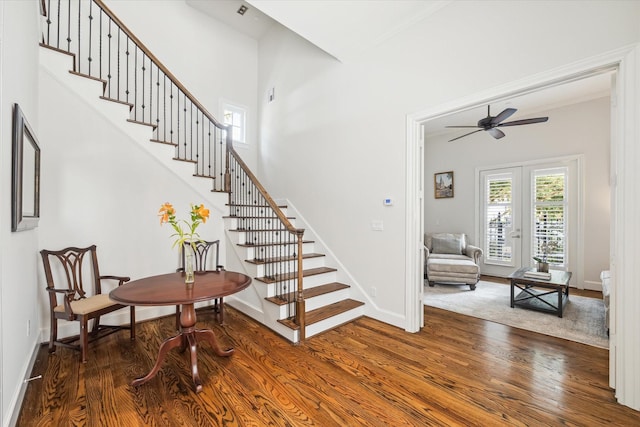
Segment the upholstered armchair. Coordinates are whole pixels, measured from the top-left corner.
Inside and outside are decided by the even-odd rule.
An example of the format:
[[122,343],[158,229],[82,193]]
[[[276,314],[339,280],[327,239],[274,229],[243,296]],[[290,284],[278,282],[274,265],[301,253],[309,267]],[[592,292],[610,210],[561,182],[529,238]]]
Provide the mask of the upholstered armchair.
[[480,278],[480,271],[479,262],[482,255],[482,250],[467,243],[467,236],[463,233],[426,233],[424,242],[425,262],[425,274],[430,287],[437,283],[457,283],[468,284],[471,290],[475,290],[476,285]]

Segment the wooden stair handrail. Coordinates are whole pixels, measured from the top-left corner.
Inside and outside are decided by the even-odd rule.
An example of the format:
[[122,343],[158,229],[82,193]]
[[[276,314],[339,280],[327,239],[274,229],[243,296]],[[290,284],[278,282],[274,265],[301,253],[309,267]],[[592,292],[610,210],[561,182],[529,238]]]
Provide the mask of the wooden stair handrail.
[[305,230],[301,229],[295,228],[281,210],[246,164],[240,157],[233,147],[228,147],[229,152],[235,159],[249,177],[264,198],[288,231],[296,235],[303,235]]
[[198,109],[211,121],[218,127],[229,131],[229,126],[222,124],[215,119],[213,115],[209,113],[206,109],[186,88],[168,69],[128,28],[104,3],[102,0],[93,0],[105,13],[109,18],[113,20],[122,31],[141,49],[148,58],[152,60],[159,69],[175,84],[177,88],[181,90]]

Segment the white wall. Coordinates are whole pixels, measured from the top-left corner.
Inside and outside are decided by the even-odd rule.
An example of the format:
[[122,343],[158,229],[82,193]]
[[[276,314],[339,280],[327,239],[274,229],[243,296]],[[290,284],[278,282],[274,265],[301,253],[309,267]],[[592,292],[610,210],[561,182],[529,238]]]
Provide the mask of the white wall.
[[36,301],[39,285],[37,278],[39,263],[37,252],[40,229],[11,233],[12,105],[17,102],[37,136],[41,135],[37,98],[38,52],[38,1],[2,1],[0,6],[0,160],[3,164],[0,168],[0,199],[2,203],[0,214],[0,319],[1,351],[0,349],[2,425],[8,425],[20,393],[20,387],[28,369],[31,356],[38,339],[37,328],[38,322]]
[[[40,249],[59,249],[70,246],[86,247],[92,244],[97,244],[101,274],[129,276],[133,279],[175,271],[178,264],[178,250],[171,248],[173,230],[167,225],[160,226],[158,212],[162,203],[169,202],[174,205],[179,219],[187,219],[190,205],[204,203],[211,211],[211,218],[197,230],[201,237],[207,239],[221,238],[223,234],[221,200],[213,192],[206,198],[149,155],[140,144],[150,144],[151,131],[148,131],[147,140],[138,141],[114,126],[98,109],[104,101],[97,100],[89,105],[46,70],[40,72],[40,101],[41,133],[47,137],[43,142],[42,163],[40,242]],[[39,265],[40,283],[38,306],[41,314],[42,341],[46,341],[49,328],[48,302],[44,287],[43,271]],[[61,336],[77,333],[77,322],[61,322]],[[138,312],[149,311],[139,307]],[[142,135],[147,130],[142,126]]]
[[[373,50],[342,64],[289,31],[276,27],[260,43],[259,101],[270,87],[276,87],[276,100],[269,104],[260,102],[261,139],[260,172],[268,189],[276,197],[289,198],[303,214],[365,290],[377,287],[376,302],[381,309],[404,316],[405,217],[405,167],[406,115],[438,106],[475,93],[639,41],[640,3],[634,2],[451,2],[448,6]],[[370,225],[372,219],[384,220],[384,231],[372,231]],[[395,206],[384,207],[381,200],[392,196]]]
[[[599,275],[602,270],[608,269],[609,258],[610,199],[609,176],[610,150],[610,101],[609,96],[565,107],[541,112],[550,119],[548,123],[504,129],[508,135],[499,141],[482,132],[450,143],[451,134],[428,138],[425,144],[425,231],[430,232],[459,230],[468,234],[472,240],[475,234],[475,222],[476,168],[494,167],[567,156],[584,155],[584,216],[585,220],[584,251],[584,281],[600,283]],[[435,199],[433,192],[433,173],[454,170],[455,188],[454,199]]]

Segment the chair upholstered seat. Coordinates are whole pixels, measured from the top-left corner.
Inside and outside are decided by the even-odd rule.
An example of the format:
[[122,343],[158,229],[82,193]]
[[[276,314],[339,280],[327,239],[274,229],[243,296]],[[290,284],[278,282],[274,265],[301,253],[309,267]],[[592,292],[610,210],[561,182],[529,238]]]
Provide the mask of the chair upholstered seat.
[[[100,294],[71,302],[70,305],[73,313],[80,315],[85,315],[89,313],[119,304],[109,298],[109,294]],[[65,308],[62,303],[54,308],[54,312],[65,312]]]
[[479,266],[473,262],[470,258],[466,257],[446,258],[441,258],[436,255],[432,255],[428,260],[427,263],[430,272],[436,274],[440,273],[445,274],[468,274],[476,278],[479,271]]

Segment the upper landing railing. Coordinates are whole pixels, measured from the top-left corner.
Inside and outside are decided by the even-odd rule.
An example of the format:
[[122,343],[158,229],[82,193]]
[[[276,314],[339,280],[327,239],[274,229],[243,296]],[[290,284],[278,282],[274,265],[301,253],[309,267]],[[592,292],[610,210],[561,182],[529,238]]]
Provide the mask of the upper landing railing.
[[194,175],[213,178],[213,191],[228,191],[227,145],[231,146],[231,133],[226,126],[218,122],[206,109],[122,22],[99,0],[45,0],[46,17],[42,45],[72,54],[74,58],[74,72],[103,82],[104,89],[103,98],[128,105],[131,112],[130,121],[151,126],[153,130],[152,140],[177,146],[175,159],[194,163],[197,167]]
[[302,238],[304,230],[295,228],[252,173],[233,148],[231,130],[216,120],[204,107],[101,0],[41,0],[45,21],[41,45],[70,54],[74,57],[73,73],[103,82],[103,99],[129,105],[131,122],[152,126],[153,132],[152,141],[175,145],[175,159],[194,163],[196,170],[195,176],[213,178],[213,191],[229,192],[231,216],[239,218],[239,229],[248,232],[247,243],[256,247],[255,261],[265,264],[265,277],[278,283],[277,297],[286,302],[289,316],[300,328],[300,341],[305,338],[305,319],[302,264]]

